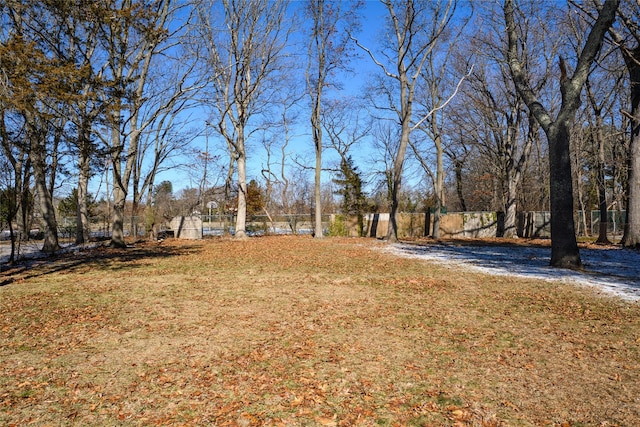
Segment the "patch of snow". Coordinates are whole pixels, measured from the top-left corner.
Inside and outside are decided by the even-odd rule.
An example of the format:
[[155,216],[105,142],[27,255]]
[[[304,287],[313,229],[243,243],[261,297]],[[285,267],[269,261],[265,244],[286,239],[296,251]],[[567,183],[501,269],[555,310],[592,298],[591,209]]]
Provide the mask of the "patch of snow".
[[489,246],[445,244],[428,244],[424,245],[397,243],[385,247],[385,250],[399,256],[422,259],[457,268],[463,268],[487,274],[559,281],[593,287],[605,293],[630,301],[640,301],[640,252],[618,248],[596,249],[581,249],[580,254],[585,270],[579,271],[549,267],[551,248],[517,246]]
[[[28,260],[43,259],[48,257],[52,254],[46,253],[41,251],[43,245],[43,241],[29,241],[21,243],[19,252],[17,256],[17,260]],[[60,250],[56,251],[56,254],[68,253],[72,253],[96,247],[100,245],[100,243],[91,242],[89,243],[78,245],[70,243],[60,243]],[[0,265],[8,262],[11,250],[10,244],[2,244],[0,247]]]

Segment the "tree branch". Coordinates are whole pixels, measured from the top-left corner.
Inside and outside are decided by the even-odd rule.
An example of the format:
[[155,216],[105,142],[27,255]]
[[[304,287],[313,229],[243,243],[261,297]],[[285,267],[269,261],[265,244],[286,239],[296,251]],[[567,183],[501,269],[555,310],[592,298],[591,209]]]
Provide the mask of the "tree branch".
[[349,38],[355,42],[357,46],[366,52],[377,66],[379,66],[388,77],[396,79],[399,79],[399,76],[388,71],[384,64],[378,61],[374,54],[372,53],[370,49],[369,49],[363,45],[354,37],[350,34],[349,33]]
[[516,27],[514,16],[514,9],[513,0],[506,0],[504,4],[504,12],[508,42],[507,57],[513,80],[518,92],[540,124],[546,131],[552,125],[553,121],[549,114],[539,101],[534,92],[527,81],[524,71],[519,61],[518,52],[519,38]]
[[458,82],[454,91],[447,99],[444,103],[434,108],[430,111],[411,128],[411,132],[418,128],[421,124],[437,111],[444,108],[457,94],[461,85],[466,78],[469,77],[473,70],[473,64],[468,73],[463,76]]

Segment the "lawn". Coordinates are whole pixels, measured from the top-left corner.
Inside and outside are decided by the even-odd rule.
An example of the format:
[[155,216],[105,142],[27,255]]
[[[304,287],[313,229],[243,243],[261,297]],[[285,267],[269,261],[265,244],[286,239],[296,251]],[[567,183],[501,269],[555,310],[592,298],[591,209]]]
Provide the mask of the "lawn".
[[99,248],[4,271],[0,277],[0,425],[77,426],[199,425],[204,426],[417,426],[640,425],[640,305],[597,295],[590,290],[557,283],[477,274],[395,256],[378,250],[384,243],[366,239],[312,239],[308,237],[265,237],[239,241],[224,239],[136,244],[125,250]]

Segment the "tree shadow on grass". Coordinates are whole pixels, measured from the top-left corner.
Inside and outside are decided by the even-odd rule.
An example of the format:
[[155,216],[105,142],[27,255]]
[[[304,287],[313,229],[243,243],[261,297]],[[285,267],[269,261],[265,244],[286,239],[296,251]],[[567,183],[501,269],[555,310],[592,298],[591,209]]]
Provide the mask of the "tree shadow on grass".
[[134,270],[150,265],[152,260],[175,257],[192,253],[200,249],[198,246],[192,245],[175,246],[171,245],[166,246],[153,243],[134,244],[125,248],[114,248],[107,246],[100,246],[92,248],[70,251],[68,249],[54,255],[46,257],[26,258],[12,265],[3,265],[0,274],[0,287],[9,285],[16,282],[61,272],[78,273],[81,268],[84,272],[88,267],[94,271],[103,271],[107,274],[123,270]]

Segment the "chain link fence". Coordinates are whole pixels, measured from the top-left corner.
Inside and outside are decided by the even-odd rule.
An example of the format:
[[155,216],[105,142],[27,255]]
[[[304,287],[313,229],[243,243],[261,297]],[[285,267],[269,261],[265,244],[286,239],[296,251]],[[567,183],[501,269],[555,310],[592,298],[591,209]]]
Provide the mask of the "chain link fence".
[[[314,230],[314,220],[310,214],[303,215],[256,215],[247,218],[246,232],[250,235],[278,235],[293,234],[297,235],[312,234]],[[545,211],[537,212],[519,212],[517,220],[518,236],[523,237],[550,237],[550,212]],[[202,221],[203,236],[214,236],[233,235],[235,228],[235,215],[199,215]],[[579,236],[597,236],[599,232],[600,214],[599,210],[587,211],[586,218],[583,211],[578,211],[576,215],[576,228]],[[124,218],[123,230],[126,237],[144,238],[149,236],[150,226],[146,224],[144,216]],[[91,217],[90,222],[90,235],[93,240],[107,239],[111,237],[112,227],[110,218],[98,217]],[[612,236],[619,236],[623,234],[626,217],[626,211],[608,211],[608,234]],[[61,239],[75,239],[77,225],[75,217],[60,218],[58,234]],[[322,215],[323,234],[327,235],[331,233],[341,235],[336,228],[335,221],[342,215]],[[416,223],[419,227],[424,226],[424,214],[401,214],[406,223],[408,217],[416,216]],[[157,232],[165,232],[170,231],[169,223],[157,227]],[[39,230],[35,229],[30,232],[30,237],[38,241],[38,234]],[[4,240],[8,239],[8,232],[3,232],[0,236]],[[409,235],[424,235],[423,229],[418,232]],[[344,235],[358,235],[351,232],[345,232]],[[382,230],[382,235],[386,235],[386,230]]]
[[[314,232],[314,220],[309,214],[303,215],[295,215],[276,215],[272,216],[262,215],[255,215],[247,218],[246,227],[247,235],[276,235],[294,234],[299,235],[310,234]],[[226,214],[224,215],[197,215],[202,220],[203,236],[211,236],[234,235],[236,222],[236,215]],[[137,217],[126,217],[123,226],[123,232],[126,237],[136,236],[140,238],[148,236],[151,231],[143,216]],[[99,217],[91,217],[90,222],[90,236],[95,239],[110,238],[112,229],[110,220]],[[75,238],[77,225],[75,217],[60,218],[58,233],[61,238]],[[331,220],[329,215],[322,215],[322,221],[323,233],[328,234]],[[161,233],[170,231],[169,222],[157,226],[157,232]]]

